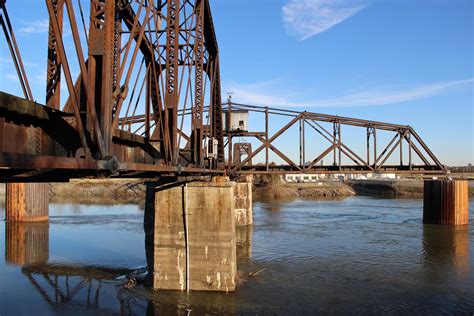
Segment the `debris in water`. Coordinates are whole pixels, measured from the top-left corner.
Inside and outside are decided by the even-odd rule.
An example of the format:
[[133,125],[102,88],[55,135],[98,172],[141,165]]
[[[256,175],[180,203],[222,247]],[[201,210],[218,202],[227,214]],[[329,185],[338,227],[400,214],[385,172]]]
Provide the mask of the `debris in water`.
[[122,286],[124,287],[122,288],[130,289],[136,286],[137,284],[137,279],[133,277],[129,278],[130,277],[126,277],[128,278],[128,282]]
[[262,269],[260,270],[259,270],[255,272],[250,272],[248,275],[248,277],[254,277],[259,276],[257,275],[265,270],[266,269]]

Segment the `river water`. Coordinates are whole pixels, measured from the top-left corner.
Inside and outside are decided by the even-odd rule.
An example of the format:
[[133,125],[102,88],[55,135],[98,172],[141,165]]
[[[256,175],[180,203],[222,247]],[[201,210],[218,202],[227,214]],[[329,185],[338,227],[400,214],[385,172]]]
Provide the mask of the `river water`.
[[235,293],[206,293],[152,292],[141,285],[128,289],[123,287],[127,280],[126,276],[143,273],[146,264],[144,247],[143,210],[137,205],[88,205],[50,204],[50,224],[0,223],[0,276],[0,315],[41,315],[57,314],[82,315],[115,314],[131,315],[276,314],[288,315],[295,314],[473,314],[474,308],[474,202],[470,203],[470,227],[452,228],[422,224],[422,199],[381,199],[357,196],[340,200],[254,201],[254,225],[250,228],[238,230],[238,256],[239,286]]

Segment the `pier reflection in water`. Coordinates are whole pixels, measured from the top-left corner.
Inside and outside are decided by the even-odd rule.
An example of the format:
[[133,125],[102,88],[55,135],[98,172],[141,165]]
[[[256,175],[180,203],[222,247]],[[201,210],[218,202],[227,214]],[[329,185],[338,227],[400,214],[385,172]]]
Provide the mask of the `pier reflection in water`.
[[238,264],[246,262],[250,260],[252,255],[252,244],[253,226],[247,226],[245,227],[236,227],[236,252]]
[[[49,311],[56,313],[89,313],[96,314],[121,312],[119,314],[134,315],[185,315],[192,311],[196,313],[219,312],[226,313],[233,313],[233,303],[234,299],[230,296],[223,296],[216,293],[189,293],[166,292],[156,293],[141,286],[131,289],[124,287],[131,279],[141,279],[146,273],[146,268],[131,269],[84,265],[71,263],[49,262],[49,222],[21,223],[5,222],[5,262],[12,266],[20,267],[21,273],[34,289],[50,307]],[[244,262],[250,260],[251,254],[251,241],[252,229],[245,227],[237,228],[237,254],[239,262]],[[63,215],[69,209],[73,214],[78,215],[78,208],[76,204],[65,208],[61,206],[56,209]],[[13,312],[15,308],[6,310],[6,314]],[[71,218],[60,220],[64,222],[70,222]],[[0,304],[0,314],[2,311],[2,304]],[[117,295],[110,295],[116,291]]]
[[[101,309],[101,305],[99,304],[99,300],[103,283],[115,279],[118,275],[129,272],[128,270],[112,269],[100,267],[95,267],[64,265],[43,264],[39,265],[34,265],[24,266],[21,271],[46,301],[53,307],[64,305],[70,303],[93,308]],[[120,304],[122,302],[119,297]]]
[[27,265],[44,263],[48,261],[49,255],[49,222],[33,222],[29,223],[23,222],[5,222],[5,259],[7,263],[17,265]]
[[474,310],[473,235],[472,202],[470,230],[466,227],[454,228],[421,224],[422,200],[393,200],[356,197],[340,201],[315,201],[307,200],[256,202],[254,206],[254,227],[236,228],[239,283],[237,292],[232,294],[208,293],[153,292],[140,285],[130,289],[123,288],[128,276],[143,275],[146,262],[144,252],[143,211],[135,205],[93,206],[52,205],[50,223],[0,223],[0,239],[0,251],[5,253],[4,261],[0,260],[0,315],[32,314],[73,314],[182,315],[252,313],[306,314],[325,313],[408,312],[429,314],[434,312],[463,313]]
[[470,239],[468,226],[441,226],[426,224],[423,228],[423,238],[424,260],[426,267],[426,271],[429,275],[430,279],[442,281],[442,280],[450,277],[454,274],[463,277],[469,276],[473,271],[471,271],[470,254]]

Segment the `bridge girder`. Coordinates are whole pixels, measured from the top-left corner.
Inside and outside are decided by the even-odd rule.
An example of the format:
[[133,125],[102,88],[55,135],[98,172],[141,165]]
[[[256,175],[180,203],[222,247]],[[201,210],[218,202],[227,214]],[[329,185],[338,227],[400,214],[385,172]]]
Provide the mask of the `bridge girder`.
[[[45,1],[49,16],[48,56],[45,109],[37,110],[37,104],[2,93],[1,136],[16,144],[2,147],[1,167],[16,169],[8,171],[8,177],[16,171],[26,171],[31,175],[31,168],[40,169],[46,160],[50,170],[69,166],[74,170],[89,170],[85,173],[127,174],[144,172],[157,173],[172,172],[222,173],[224,164],[218,47],[208,0],[111,0],[89,0],[88,16],[80,5],[80,17],[74,11],[72,0]],[[131,125],[119,124],[121,117],[140,114],[148,118],[138,134],[130,134]],[[206,157],[204,149],[208,138],[218,139],[219,154],[215,157]],[[31,141],[33,133],[40,144],[33,150],[27,150],[20,144]],[[27,88],[26,73],[19,73],[25,88],[25,98],[34,101]],[[185,117],[178,117],[178,110],[192,110],[192,119],[185,122]],[[211,112],[207,118],[202,117],[205,103],[210,105]],[[61,91],[61,78],[66,80],[67,92]],[[80,69],[77,79],[72,77],[73,69]],[[30,114],[18,116],[17,108]],[[74,45],[74,51],[66,50],[66,45]],[[6,4],[2,2],[2,10],[6,13]],[[47,119],[42,118],[39,113],[48,115]],[[20,57],[18,48],[14,55]],[[73,35],[66,39],[65,33]],[[21,58],[18,69],[22,68]]]
[[[445,173],[446,169],[412,127],[408,126],[314,113],[285,110],[232,103],[222,104],[218,45],[208,0],[89,0],[88,17],[80,5],[80,19],[74,10],[72,0],[46,0],[49,17],[48,56],[45,106],[34,102],[4,1],[0,1],[3,14],[0,19],[18,74],[24,95],[24,99],[0,92],[0,177],[3,181],[64,180],[75,177],[104,175],[130,177],[185,174],[219,174],[226,170],[228,174],[249,173]],[[233,109],[265,114],[265,131],[247,132],[226,130],[223,124],[223,112],[232,113]],[[274,141],[299,122],[299,163]],[[366,129],[366,153],[361,154],[345,140],[345,125]],[[255,138],[258,142],[254,150],[246,150],[244,159],[234,153],[232,140],[237,137]],[[306,144],[309,134],[305,130],[314,132],[328,145],[310,161]],[[273,135],[269,133],[269,120],[271,115],[286,116],[290,121]],[[380,151],[379,131],[393,132],[393,139]],[[217,153],[208,157],[205,150],[209,140],[217,140]],[[286,164],[270,164],[270,151]],[[400,154],[399,165],[389,161],[398,147]],[[61,95],[61,77],[66,80],[67,94]],[[260,153],[265,153],[264,163],[255,164]],[[320,165],[326,157],[332,158],[333,164]],[[73,79],[72,69],[79,69],[79,75]],[[416,157],[423,163],[415,164],[412,156]],[[66,50],[66,45],[72,45],[75,50]],[[224,149],[227,143],[227,165]],[[408,164],[402,161],[408,153]],[[408,152],[403,153],[404,144]]]

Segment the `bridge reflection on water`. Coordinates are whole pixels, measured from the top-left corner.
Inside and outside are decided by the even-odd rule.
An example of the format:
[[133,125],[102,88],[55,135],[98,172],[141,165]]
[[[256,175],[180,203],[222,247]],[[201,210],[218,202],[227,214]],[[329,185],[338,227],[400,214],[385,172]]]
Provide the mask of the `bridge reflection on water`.
[[[5,260],[8,264],[21,267],[21,273],[55,312],[69,311],[73,307],[75,312],[79,310],[110,313],[118,311],[110,309],[112,305],[119,306],[121,315],[143,315],[145,311],[149,315],[187,314],[191,311],[186,296],[166,296],[167,300],[153,301],[153,293],[140,285],[134,289],[126,289],[123,285],[127,283],[130,277],[142,277],[147,272],[145,268],[132,270],[127,268],[119,268],[70,264],[49,263],[49,222],[5,222]],[[252,228],[243,227],[237,229],[237,251],[238,261],[248,262],[252,252]],[[110,290],[117,291],[116,304],[111,304],[110,299]],[[229,300],[225,298],[226,313],[229,312]],[[193,312],[206,312],[206,308],[200,311],[194,307]]]
[[[422,314],[441,312],[454,315],[474,309],[474,272],[473,230],[466,226],[457,228],[422,224],[420,218],[421,208],[419,200],[402,200],[355,197],[336,201],[329,200],[257,201],[254,205],[254,228],[237,230],[240,284],[234,294],[192,292],[186,293],[162,291],[154,292],[141,285],[128,289],[122,287],[127,281],[126,276],[141,273],[145,264],[142,210],[133,205],[93,206],[52,205],[52,216],[49,223],[12,223],[0,222],[0,249],[5,255],[0,261],[0,311],[1,315],[32,314],[76,314],[177,315],[253,313],[287,314],[292,312],[301,314],[334,313],[338,314],[395,312],[402,314],[409,311]],[[248,277],[251,273],[263,270],[258,277]],[[368,294],[374,298],[367,302]],[[471,215],[470,227],[474,223]]]

